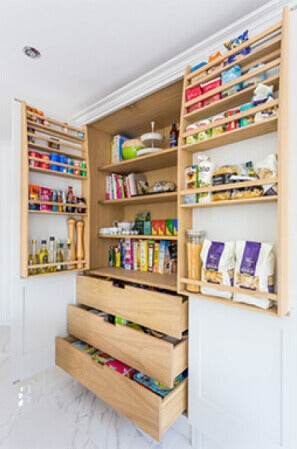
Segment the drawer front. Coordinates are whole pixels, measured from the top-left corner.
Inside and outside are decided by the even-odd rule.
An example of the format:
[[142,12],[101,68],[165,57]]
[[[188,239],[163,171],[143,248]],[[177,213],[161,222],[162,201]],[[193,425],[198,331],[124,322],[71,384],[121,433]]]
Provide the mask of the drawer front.
[[188,327],[188,301],[179,296],[170,295],[127,286],[123,289],[114,287],[110,281],[88,276],[77,276],[77,302],[126,319],[177,338],[181,338],[183,333]]
[[70,343],[74,340],[70,338],[63,339],[58,337],[56,340],[56,364],[104,401],[113,407],[158,441],[160,441],[162,435],[178,416],[186,410],[187,404],[187,379],[181,384],[163,400],[159,396],[128,378],[121,375],[110,368],[99,364],[92,360],[90,356],[84,353]]
[[174,379],[179,374],[187,368],[187,363],[188,343],[186,339],[175,346],[172,344],[147,334],[120,324],[115,325],[105,321],[103,318],[88,311],[82,306],[68,305],[68,333],[76,337],[109,354],[125,363],[172,388]]

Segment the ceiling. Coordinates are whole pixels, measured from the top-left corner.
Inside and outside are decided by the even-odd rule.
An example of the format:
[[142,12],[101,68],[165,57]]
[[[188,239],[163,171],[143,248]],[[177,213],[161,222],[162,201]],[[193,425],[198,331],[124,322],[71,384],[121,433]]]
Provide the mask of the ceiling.
[[[258,0],[243,1],[239,0],[124,0],[2,0],[0,11],[0,46],[2,57],[0,80],[0,139],[8,139],[10,135],[11,113],[11,101],[13,97],[20,98],[60,120],[67,119],[101,98],[150,70],[258,7],[262,6],[268,1]],[[24,45],[35,46],[43,56],[37,60],[30,59],[21,52]]]

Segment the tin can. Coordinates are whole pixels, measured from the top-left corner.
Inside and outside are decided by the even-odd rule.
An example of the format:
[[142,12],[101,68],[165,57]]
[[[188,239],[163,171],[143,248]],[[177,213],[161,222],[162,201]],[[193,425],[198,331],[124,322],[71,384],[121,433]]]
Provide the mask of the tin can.
[[46,169],[50,169],[50,164],[47,162],[50,161],[50,156],[47,154],[40,154],[40,158],[45,162],[40,162],[39,164],[40,168]]
[[74,174],[78,176],[80,176],[80,163],[79,161],[75,161],[74,164]]
[[[29,151],[28,153],[29,157],[40,158],[40,153],[39,153],[35,151]],[[34,160],[29,159],[29,165],[33,167],[39,167],[39,162]]]
[[[86,177],[87,173],[86,170],[81,170],[81,176]],[[80,167],[82,168],[86,168],[86,163],[84,160],[82,163],[81,161]]]
[[[67,163],[68,165],[72,165],[73,167],[73,159],[71,158],[67,158]],[[73,169],[69,167],[67,167],[67,173],[69,174],[73,174]]]
[[[50,160],[54,162],[60,162],[60,156],[58,154],[54,153],[50,153]],[[58,171],[60,170],[59,166],[54,164],[51,164],[50,167],[51,170]]]
[[[60,163],[67,164],[67,156],[61,155],[60,156]],[[59,171],[63,173],[66,173],[67,171],[67,167],[61,166],[59,166]]]
[[[52,190],[52,201],[54,202],[58,202],[59,199],[58,190]],[[53,205],[52,207],[52,211],[57,212],[58,212],[58,205]]]

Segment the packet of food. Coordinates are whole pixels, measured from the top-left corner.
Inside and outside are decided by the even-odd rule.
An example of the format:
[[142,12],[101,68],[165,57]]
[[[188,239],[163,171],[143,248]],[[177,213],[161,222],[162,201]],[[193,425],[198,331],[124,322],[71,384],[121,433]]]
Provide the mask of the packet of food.
[[[240,45],[244,42],[248,40],[248,30],[245,30],[242,34],[224,43],[225,47],[230,51],[234,49]],[[250,47],[245,47],[245,48],[229,57],[228,59],[228,63],[230,64],[241,59],[245,56],[249,54],[251,50]]]
[[[278,167],[277,157],[276,153],[271,153],[265,158],[261,161],[255,162],[254,165],[256,173],[259,179],[263,179],[275,178],[277,177]],[[277,184],[264,184],[263,187],[264,196],[275,195],[277,194]]]

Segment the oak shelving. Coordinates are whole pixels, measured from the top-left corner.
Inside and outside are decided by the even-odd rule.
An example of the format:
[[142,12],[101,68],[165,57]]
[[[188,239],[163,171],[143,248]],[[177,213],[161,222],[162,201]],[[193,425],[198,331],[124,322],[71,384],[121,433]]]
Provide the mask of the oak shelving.
[[111,200],[106,200],[99,202],[103,205],[124,205],[135,204],[152,203],[156,203],[166,201],[176,201],[177,199],[177,192],[167,192],[163,193],[158,193],[142,195],[134,196],[130,198],[126,198]]

